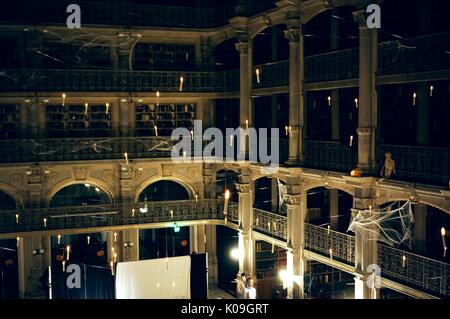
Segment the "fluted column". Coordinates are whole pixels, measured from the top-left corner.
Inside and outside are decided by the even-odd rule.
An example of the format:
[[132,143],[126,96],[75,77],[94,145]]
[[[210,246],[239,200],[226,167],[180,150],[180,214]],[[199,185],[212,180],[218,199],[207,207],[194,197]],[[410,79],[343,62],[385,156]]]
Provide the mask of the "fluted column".
[[357,130],[358,138],[358,168],[365,173],[373,172],[376,168],[376,156],[375,149],[377,118],[376,70],[377,68],[377,28],[369,29],[366,23],[366,10],[364,9],[353,13],[354,18],[359,26],[359,95],[358,126]]
[[255,244],[252,233],[253,221],[253,217],[252,198],[250,180],[250,172],[247,168],[241,169],[241,174],[239,177],[239,182],[236,186],[238,191],[239,199],[238,207],[239,231],[239,236],[238,240],[239,248],[239,272],[237,276],[238,285],[237,286],[237,292],[238,296],[242,296],[244,292],[240,289],[245,286],[243,275],[252,276],[255,280]]
[[289,124],[289,157],[288,164],[296,164],[301,163],[304,159],[304,125],[305,121],[304,98],[304,89],[303,85],[304,79],[304,54],[303,45],[302,26],[300,23],[298,12],[288,12],[287,17],[288,21],[285,35],[289,42]]
[[287,252],[287,268],[288,280],[287,287],[288,291],[287,296],[288,299],[304,299],[304,274],[306,267],[306,260],[304,256],[305,229],[306,205],[306,192],[302,191],[300,184],[293,178],[288,182],[288,191],[284,196],[287,206],[287,241],[288,245]]

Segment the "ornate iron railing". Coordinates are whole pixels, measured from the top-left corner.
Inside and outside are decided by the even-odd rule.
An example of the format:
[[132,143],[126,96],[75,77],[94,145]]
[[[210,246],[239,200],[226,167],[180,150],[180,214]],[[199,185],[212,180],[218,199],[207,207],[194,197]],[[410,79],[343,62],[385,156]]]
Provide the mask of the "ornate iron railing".
[[183,221],[217,219],[223,219],[223,204],[214,199],[204,199],[200,200],[162,201],[150,201],[146,203],[111,205],[64,207],[35,209],[14,211],[0,211],[0,233],[7,233],[84,228],[97,227],[107,227],[156,223],[179,222]]
[[410,287],[419,289],[441,297],[450,297],[450,264],[445,263],[425,257],[400,250],[382,244],[378,244],[378,259],[382,277],[404,284]]
[[384,155],[387,151],[391,153],[396,165],[396,171],[392,178],[399,178],[409,180],[416,182],[423,182],[438,183],[447,186],[450,179],[450,148],[445,148],[414,146],[384,145],[380,145],[378,148],[378,158],[380,162],[380,167],[384,162]]
[[0,140],[0,148],[3,154],[0,158],[0,162],[7,163],[30,162],[59,161],[93,160],[112,159],[123,159],[126,151],[129,159],[138,158],[170,158],[172,144],[169,137],[120,137],[112,138],[80,138],[42,139],[34,140],[30,139],[18,140]]
[[282,215],[277,214],[262,210],[261,209],[253,208],[253,229],[278,239],[287,240],[287,217]]
[[351,265],[355,265],[355,237],[349,235],[311,224],[307,223],[305,225],[305,249],[328,257]]
[[333,52],[305,57],[305,82],[311,83],[358,78],[359,76],[359,49],[349,49],[347,50],[335,51]]
[[380,43],[378,55],[378,73],[383,75],[405,73],[430,71],[439,70],[450,69],[450,60],[448,54],[448,44],[450,41],[450,32],[429,35],[413,38],[383,43]]
[[305,166],[322,169],[341,171],[349,171],[355,167],[357,163],[357,147],[350,148],[339,142],[328,141],[306,140],[305,143]]
[[[184,28],[210,28],[226,25],[231,17],[236,16],[235,7],[228,4],[218,7],[188,7],[152,5],[142,5],[125,2],[118,3],[114,2],[81,2],[80,7],[82,14],[82,25],[101,25],[130,26],[134,27],[145,26]],[[53,0],[43,0],[35,1],[19,0],[5,3],[4,8],[0,14],[0,21],[12,23],[54,24],[66,24],[67,15],[66,8],[72,2]],[[258,0],[249,2],[247,9],[243,14],[249,16],[274,8],[275,0]],[[30,9],[24,10],[25,6]]]
[[183,76],[183,92],[218,92],[238,90],[239,86],[239,71],[235,70],[221,72],[179,71],[131,71],[91,70],[66,70],[46,69],[24,70],[10,69],[2,71],[4,76],[0,77],[0,90],[4,92],[19,92],[24,91],[43,92],[90,92],[94,91],[105,92],[154,92],[158,91],[169,92],[179,92],[180,86],[180,77]]

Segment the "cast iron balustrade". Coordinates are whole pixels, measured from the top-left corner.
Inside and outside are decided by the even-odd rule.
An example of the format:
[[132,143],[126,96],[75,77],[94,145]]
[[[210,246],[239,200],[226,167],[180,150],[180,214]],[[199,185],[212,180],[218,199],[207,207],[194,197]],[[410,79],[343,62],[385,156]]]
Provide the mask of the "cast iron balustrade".
[[111,159],[124,159],[124,153],[127,152],[129,159],[140,158],[171,158],[171,145],[170,137],[112,137],[110,138],[70,138],[42,139],[34,140],[30,139],[18,140],[0,140],[0,148],[3,154],[0,158],[0,162],[7,163],[32,162],[59,161],[94,160]]
[[340,142],[311,140],[305,140],[305,166],[313,168],[329,170],[334,170],[344,172],[350,172],[357,164],[357,146],[350,148]]
[[401,283],[407,286],[431,293],[431,294],[448,298],[450,297],[450,264],[445,263],[425,257],[397,249],[382,244],[378,244],[378,263],[381,269],[381,276],[396,282]]
[[[179,92],[179,82],[180,76],[185,77],[183,92],[227,92],[239,90],[239,70],[202,72],[198,71],[135,71],[85,70],[59,70],[45,69],[27,70],[10,69],[2,71],[4,76],[0,76],[0,91],[5,92],[154,92]],[[408,43],[417,43],[417,49],[398,48],[398,41],[383,43],[379,45],[379,67],[377,75],[385,75],[450,69],[450,59],[445,52],[445,48],[450,38],[450,32],[439,35],[432,35],[425,37],[408,39]],[[351,79],[357,79],[359,75],[359,54],[358,49],[349,49],[305,57],[305,82],[312,83]],[[253,67],[253,88],[262,88],[288,86],[289,82],[289,61],[280,61]],[[260,84],[256,79],[256,68],[260,69]],[[397,59],[407,60],[402,62]]]
[[386,75],[393,74],[430,71],[450,69],[450,58],[448,53],[450,40],[450,31],[444,33],[436,34],[401,40],[382,43],[379,45],[378,60],[378,74]]
[[[226,5],[219,7],[188,7],[134,4],[127,2],[82,2],[80,4],[82,25],[95,26],[101,25],[108,26],[128,26],[133,27],[146,26],[176,28],[212,28],[227,25],[230,18],[236,15],[234,6]],[[66,24],[66,19],[71,14],[66,12],[66,8],[72,2],[57,0],[16,0],[5,3],[0,15],[0,21],[12,23],[30,24],[30,23],[43,25],[50,24]],[[247,16],[256,14],[275,7],[275,0],[259,0],[250,2],[245,14]]]
[[384,163],[384,155],[387,151],[391,153],[396,165],[396,171],[392,178],[394,179],[398,178],[406,180],[410,180],[416,182],[424,182],[437,183],[441,185],[448,185],[448,181],[450,180],[450,148],[443,148],[423,146],[410,146],[388,145],[382,145],[378,146],[378,157],[380,164]]
[[287,217],[285,216],[255,208],[253,208],[253,229],[260,232],[275,238],[287,241]]
[[355,265],[355,240],[354,236],[349,235],[322,227],[307,223],[305,223],[305,249],[351,265]]
[[238,90],[239,86],[238,70],[215,72],[153,71],[131,71],[89,70],[73,70],[39,69],[26,71],[14,69],[3,70],[4,76],[0,76],[0,90],[4,92],[39,92],[43,91],[50,92],[154,92],[179,92],[180,86],[180,76],[184,77],[183,92],[220,92],[232,90]]
[[[219,203],[216,199],[200,199],[198,200],[157,201],[148,201],[146,213],[144,203],[112,205],[103,205],[49,208],[33,209],[21,209],[13,211],[0,211],[0,233],[5,233],[39,231],[46,231],[98,227],[108,227],[157,223],[177,222],[199,220],[223,220],[223,203]],[[19,222],[16,221],[16,214],[19,214]],[[132,211],[133,207],[135,209],[134,214],[134,218]]]

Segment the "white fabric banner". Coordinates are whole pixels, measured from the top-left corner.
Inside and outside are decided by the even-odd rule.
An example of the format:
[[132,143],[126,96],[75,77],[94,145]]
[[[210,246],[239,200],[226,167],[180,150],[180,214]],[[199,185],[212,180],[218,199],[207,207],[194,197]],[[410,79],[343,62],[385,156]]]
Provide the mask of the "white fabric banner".
[[123,262],[117,264],[116,275],[116,299],[190,299],[190,275],[191,261],[190,256],[181,256],[178,257],[155,259],[132,262]]

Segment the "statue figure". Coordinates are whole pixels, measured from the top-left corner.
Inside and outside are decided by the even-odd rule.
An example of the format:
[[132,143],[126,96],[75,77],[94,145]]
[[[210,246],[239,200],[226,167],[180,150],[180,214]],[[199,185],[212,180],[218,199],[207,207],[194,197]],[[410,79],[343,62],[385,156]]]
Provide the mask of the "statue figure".
[[380,174],[382,174],[381,175],[383,179],[391,177],[392,174],[395,173],[395,162],[392,158],[392,156],[390,152],[386,152],[388,153],[385,153],[385,161]]

